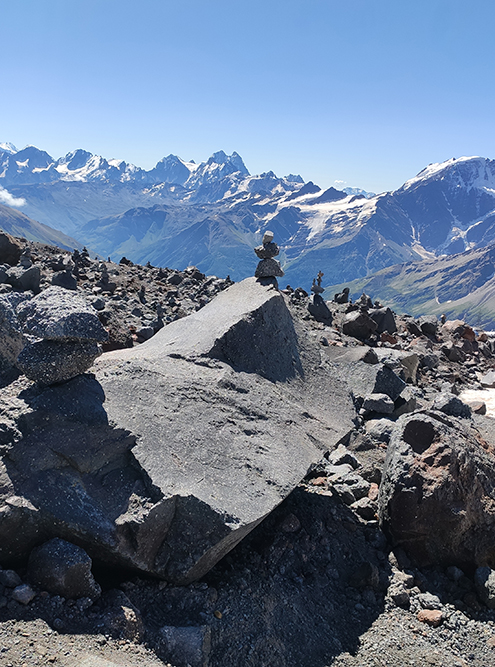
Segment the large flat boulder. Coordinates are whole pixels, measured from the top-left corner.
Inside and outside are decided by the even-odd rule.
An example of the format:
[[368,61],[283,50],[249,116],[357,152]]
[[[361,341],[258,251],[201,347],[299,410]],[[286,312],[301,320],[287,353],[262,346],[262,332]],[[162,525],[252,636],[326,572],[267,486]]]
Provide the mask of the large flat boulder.
[[4,455],[0,493],[0,562],[10,562],[49,538],[59,537],[81,545],[91,557],[133,568],[178,583],[187,583],[202,576],[285,498],[317,461],[353,428],[354,408],[345,383],[335,376],[330,362],[321,358],[318,344],[295,325],[280,291],[249,278],[223,292],[205,308],[166,327],[140,347],[108,353],[96,363],[96,377],[82,376],[44,390],[38,386],[10,387],[4,396],[2,410],[12,434]]

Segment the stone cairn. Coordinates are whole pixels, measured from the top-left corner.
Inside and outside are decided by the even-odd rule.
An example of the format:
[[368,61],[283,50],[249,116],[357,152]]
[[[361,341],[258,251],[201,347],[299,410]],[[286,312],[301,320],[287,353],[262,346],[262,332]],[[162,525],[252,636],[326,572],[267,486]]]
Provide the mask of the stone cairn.
[[274,234],[270,231],[266,231],[263,237],[262,245],[255,247],[254,252],[261,261],[258,264],[255,271],[255,278],[275,278],[284,276],[284,272],[282,269],[279,261],[274,259],[279,253],[279,248],[277,244],[273,242]]
[[332,314],[321,295],[325,291],[321,284],[324,273],[320,270],[317,275],[317,279],[313,279],[311,290],[313,294],[313,298],[308,304],[308,310],[316,320],[326,324],[331,324],[332,320]]

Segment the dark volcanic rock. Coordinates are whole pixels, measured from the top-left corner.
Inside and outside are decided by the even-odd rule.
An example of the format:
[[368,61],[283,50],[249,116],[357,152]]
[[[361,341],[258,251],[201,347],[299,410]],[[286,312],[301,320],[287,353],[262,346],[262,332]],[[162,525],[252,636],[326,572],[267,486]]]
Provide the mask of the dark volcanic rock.
[[101,348],[97,343],[72,341],[42,340],[26,346],[20,353],[17,359],[17,366],[29,379],[44,385],[48,385],[59,382],[63,382],[83,373],[90,368],[94,361],[101,353]]
[[376,333],[379,334],[386,332],[392,334],[396,332],[397,328],[394,316],[390,308],[378,308],[370,311],[368,316],[377,324]]
[[41,273],[39,265],[34,265],[27,268],[20,266],[14,267],[7,272],[6,282],[12,286],[15,290],[24,291],[31,291],[35,294],[40,293],[40,285]]
[[36,338],[57,341],[68,341],[72,340],[102,342],[107,341],[108,335],[101,324],[93,308],[89,306],[83,297],[60,287],[53,286],[45,290],[40,294],[22,305],[17,310],[17,316],[24,333]]
[[52,279],[52,285],[61,287],[66,289],[73,290],[77,290],[77,279],[69,270],[65,270],[54,273]]
[[462,426],[460,421],[436,413],[417,413],[400,418],[390,440],[379,495],[379,512],[381,524],[396,544],[402,546],[418,565],[495,565],[495,462],[493,449],[485,444],[475,431]]
[[345,316],[342,326],[342,330],[344,334],[360,339],[366,339],[377,330],[377,325],[375,321],[371,319],[367,313],[359,311],[356,311],[349,313]]
[[314,294],[313,298],[309,301],[308,306],[308,310],[313,317],[318,321],[327,324],[331,324],[333,317],[331,312],[324,300],[319,294]]
[[93,598],[99,597],[101,590],[99,586],[95,581],[91,571],[92,560],[83,549],[62,539],[54,538],[33,550],[30,555],[28,566],[28,575],[30,580],[42,589],[54,595],[58,595],[70,599],[86,597]]
[[440,393],[435,399],[432,406],[433,410],[439,410],[447,415],[469,419],[471,415],[471,408],[456,396],[448,393]]
[[17,265],[22,253],[23,247],[20,241],[10,235],[0,231],[0,264],[6,263],[12,266]]
[[2,295],[0,297],[0,370],[5,369],[14,365],[18,355],[22,349],[24,344],[23,338],[15,314],[15,310],[8,296]]

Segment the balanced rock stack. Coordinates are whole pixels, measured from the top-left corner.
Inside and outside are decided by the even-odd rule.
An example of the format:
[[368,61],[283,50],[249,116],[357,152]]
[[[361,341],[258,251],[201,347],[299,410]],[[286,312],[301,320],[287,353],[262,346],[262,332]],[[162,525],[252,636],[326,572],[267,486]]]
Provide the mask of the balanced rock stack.
[[277,244],[273,242],[274,234],[270,231],[266,231],[263,237],[262,245],[256,247],[254,250],[258,258],[261,260],[258,264],[255,271],[255,278],[271,278],[282,277],[284,274],[279,261],[274,259],[279,253],[279,248]]
[[313,292],[313,298],[308,304],[308,310],[316,320],[326,324],[331,324],[332,320],[332,314],[321,295],[324,291],[324,289],[321,285],[323,275],[324,276],[323,272],[319,271],[316,279],[313,279],[313,283],[311,287],[311,292]]
[[27,344],[23,348],[17,359],[16,366],[29,378],[44,385],[65,381],[86,371],[101,353],[100,343],[107,340],[108,335],[94,311],[81,296],[60,287],[52,286],[33,298],[25,301],[18,306],[16,312],[18,326]]

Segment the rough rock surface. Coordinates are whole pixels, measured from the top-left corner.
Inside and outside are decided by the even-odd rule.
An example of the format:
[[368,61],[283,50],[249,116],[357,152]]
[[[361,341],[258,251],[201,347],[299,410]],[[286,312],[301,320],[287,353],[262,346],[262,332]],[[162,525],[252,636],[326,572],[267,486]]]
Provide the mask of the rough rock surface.
[[360,339],[366,339],[376,331],[377,325],[375,321],[369,317],[369,316],[366,312],[354,311],[347,314],[342,325],[342,330],[344,334]]
[[62,342],[55,340],[43,340],[25,346],[17,357],[16,366],[30,379],[43,385],[48,385],[69,380],[87,371],[92,365],[94,361],[101,353],[101,349],[99,345],[93,342],[78,342],[74,341]]
[[[106,407],[110,420],[139,435],[133,454],[163,498],[160,504],[170,524],[167,538],[155,549],[154,562],[147,566],[173,581],[188,581],[199,577],[273,509],[328,449],[332,449],[352,426],[353,409],[347,389],[329,370],[320,368],[320,359],[297,335],[282,295],[270,285],[264,286],[253,279],[247,279],[219,295],[212,307],[206,307],[193,316],[165,328],[147,343],[131,351],[110,353],[98,366],[97,376],[106,395]],[[308,414],[301,423],[293,418],[295,414]]]
[[6,233],[0,230],[0,265],[5,263],[14,266],[17,264],[21,256],[23,247],[21,242],[17,239]]
[[37,296],[20,305],[17,309],[17,317],[22,328],[24,334],[40,339],[62,341],[68,341],[75,340],[80,341],[103,342],[107,340],[108,335],[101,324],[93,308],[89,306],[83,297],[60,287],[54,286],[48,288]]
[[29,579],[38,586],[52,594],[61,596],[70,599],[85,598],[98,598],[101,593],[101,588],[95,581],[91,571],[92,561],[82,548],[61,539],[55,538],[32,550],[29,558],[28,573]]
[[391,536],[395,543],[401,546],[422,566],[436,564],[464,566],[469,564],[495,566],[495,466],[494,449],[483,441],[476,432],[462,426],[461,422],[437,412],[417,413],[400,418],[390,440],[379,493],[379,513],[382,526]]

